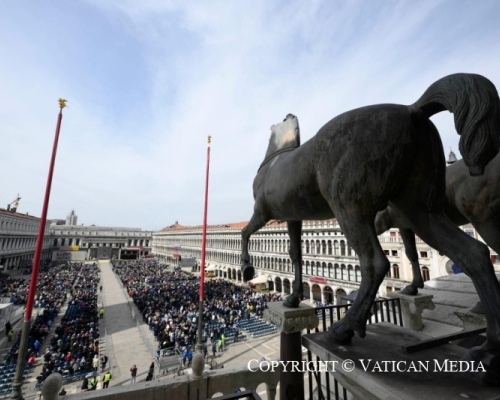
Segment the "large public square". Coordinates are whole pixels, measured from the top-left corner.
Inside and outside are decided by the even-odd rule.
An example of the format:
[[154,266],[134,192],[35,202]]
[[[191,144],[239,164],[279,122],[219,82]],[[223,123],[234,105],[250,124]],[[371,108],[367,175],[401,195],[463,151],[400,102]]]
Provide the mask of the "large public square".
[[[99,336],[99,356],[106,354],[109,358],[104,372],[99,365],[97,374],[99,381],[97,390],[102,390],[102,381],[105,372],[110,371],[113,375],[108,387],[131,385],[130,369],[133,365],[137,366],[137,384],[145,383],[151,362],[155,362],[155,370],[153,380],[166,380],[185,373],[190,373],[190,368],[170,352],[162,351],[157,358],[159,342],[124,287],[108,260],[102,260],[98,262],[99,271],[99,282],[95,281],[98,306],[105,309],[104,317],[98,320]],[[214,368],[228,368],[247,365],[252,360],[275,360],[279,358],[279,334],[275,333],[258,338],[247,337],[225,345],[223,351],[216,353]],[[67,301],[61,308],[46,339],[42,344],[40,355],[33,365],[33,369],[23,387],[23,391],[30,397],[39,393],[40,387],[37,383],[36,377],[42,373],[44,362],[43,356],[50,346],[50,341],[55,335],[54,331],[68,307]],[[68,394],[81,393],[82,377],[71,379],[68,371],[64,371],[64,387]],[[5,336],[0,343],[0,347],[5,354],[12,344]],[[19,271],[13,271],[10,276],[30,278]],[[211,339],[207,339],[209,354],[207,361],[212,359]],[[21,319],[13,326],[16,336],[21,326]],[[265,396],[265,387],[259,393]],[[199,279],[195,279],[196,287],[199,283]],[[171,361],[165,366],[165,360]],[[199,276],[195,272],[192,277]],[[15,307],[22,308],[23,304]],[[185,272],[185,276],[192,275]],[[181,350],[185,347],[182,343]]]

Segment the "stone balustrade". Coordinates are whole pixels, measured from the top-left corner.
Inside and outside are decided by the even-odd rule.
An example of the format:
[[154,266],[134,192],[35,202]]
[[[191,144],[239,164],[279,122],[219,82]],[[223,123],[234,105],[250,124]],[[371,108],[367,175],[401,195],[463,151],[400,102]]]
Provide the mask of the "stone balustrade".
[[[202,400],[210,399],[214,394],[233,395],[236,388],[242,388],[256,392],[257,387],[263,383],[266,385],[267,400],[274,400],[276,396],[276,388],[279,381],[279,371],[272,372],[271,370],[265,372],[253,367],[251,372],[247,366],[232,368],[226,368],[208,371],[204,371],[203,375],[199,378],[189,375],[184,375],[168,379],[146,382],[142,382],[132,385],[117,386],[71,395],[72,400],[96,399],[103,400],[158,400],[169,399]],[[61,388],[60,374],[53,374],[47,378],[42,389],[44,400],[55,400],[60,398],[58,394]]]

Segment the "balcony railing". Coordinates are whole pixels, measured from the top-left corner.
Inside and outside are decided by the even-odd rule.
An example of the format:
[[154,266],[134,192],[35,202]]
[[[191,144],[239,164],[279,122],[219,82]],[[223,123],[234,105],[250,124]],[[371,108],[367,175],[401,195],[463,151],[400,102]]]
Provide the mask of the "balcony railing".
[[[134,400],[138,399],[145,400],[168,399],[203,400],[212,398],[216,394],[222,394],[217,399],[225,400],[246,399],[261,399],[256,390],[261,384],[265,384],[267,400],[272,400],[276,399],[276,388],[279,381],[279,372],[270,370],[266,372],[258,369],[251,373],[246,365],[241,367],[206,371],[201,378],[196,378],[190,375],[183,375],[169,379],[146,382],[140,382],[134,385],[118,386],[111,387],[105,390],[100,390],[71,395],[71,399],[76,400],[90,399],[113,400],[117,399],[126,400]],[[61,387],[59,383],[50,394],[43,396],[47,400],[55,400],[60,398],[57,393]],[[236,393],[235,389],[240,389],[241,393]]]
[[[354,395],[345,387],[340,384],[335,375],[341,372],[315,371],[317,372],[308,371],[308,387],[309,399],[329,400],[333,399],[338,400],[345,400],[354,398]],[[377,300],[373,303],[371,316],[366,323],[373,324],[381,322],[387,322],[403,326],[403,320],[400,301],[398,297],[393,299],[383,299]],[[315,311],[319,319],[319,324],[317,328],[313,330],[308,329],[306,333],[322,332],[327,331],[333,323],[341,319],[345,314],[352,304],[321,307],[317,307]],[[315,355],[308,349],[307,352],[307,361],[310,362],[327,361],[321,360],[319,356]]]

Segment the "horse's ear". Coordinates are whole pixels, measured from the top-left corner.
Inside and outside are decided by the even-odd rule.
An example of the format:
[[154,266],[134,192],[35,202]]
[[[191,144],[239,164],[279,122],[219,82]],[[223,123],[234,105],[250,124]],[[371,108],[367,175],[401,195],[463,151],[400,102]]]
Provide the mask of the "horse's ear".
[[271,131],[273,131],[275,126],[274,123],[270,128]]

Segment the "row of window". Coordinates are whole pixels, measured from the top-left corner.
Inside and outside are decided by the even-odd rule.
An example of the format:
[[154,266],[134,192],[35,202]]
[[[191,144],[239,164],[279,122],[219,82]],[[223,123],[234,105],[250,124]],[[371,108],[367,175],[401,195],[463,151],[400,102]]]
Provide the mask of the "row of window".
[[[302,254],[342,256],[356,257],[354,250],[349,246],[345,240],[315,240],[317,241],[302,240]],[[249,251],[280,253],[284,253],[288,254],[289,250],[290,240],[262,240],[250,242]],[[178,252],[183,248],[180,244],[160,245],[154,242],[155,248],[162,248],[167,251]],[[240,250],[239,244],[239,240],[221,240],[221,243],[224,242],[229,246],[223,248],[229,250]],[[223,247],[213,246],[207,239],[207,248],[221,248]],[[186,246],[188,252],[191,246]]]
[[145,236],[151,236],[151,233],[145,232],[142,233],[138,232],[116,232],[110,233],[112,232],[92,231],[77,231],[79,230],[71,231],[63,231],[55,230],[50,233],[53,235],[69,235],[92,236],[132,236],[136,237]]
[[39,222],[20,222],[5,220],[1,219],[0,222],[0,231],[4,231],[27,232],[37,232],[39,227]]
[[[55,238],[53,242],[53,246],[81,246],[86,247],[91,245],[88,243],[83,243],[83,239],[77,238]],[[129,239],[127,245],[128,246],[143,246],[148,247],[150,241],[142,239]],[[106,243],[96,243],[94,247],[104,247],[108,246],[115,247],[120,247],[123,243],[116,243],[112,244]]]
[[[34,249],[36,244],[36,238],[2,238],[0,241],[0,250],[19,250],[28,248],[29,249]],[[44,238],[44,247],[50,244],[50,238]]]

